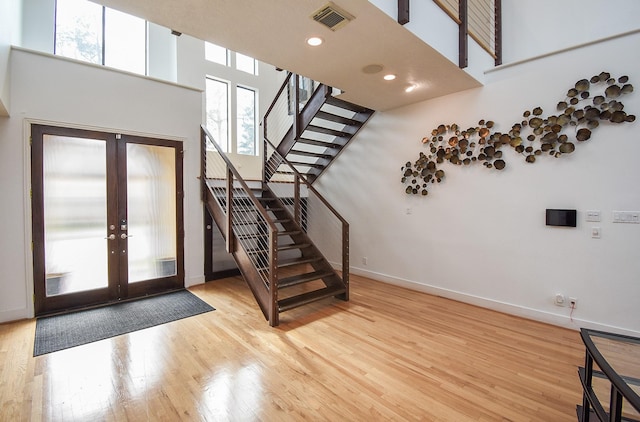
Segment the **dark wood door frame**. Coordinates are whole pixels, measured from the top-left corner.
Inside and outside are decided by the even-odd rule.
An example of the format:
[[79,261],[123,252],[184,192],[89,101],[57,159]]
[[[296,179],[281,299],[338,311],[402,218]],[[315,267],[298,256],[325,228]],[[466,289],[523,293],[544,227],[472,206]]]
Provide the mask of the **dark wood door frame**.
[[[92,306],[154,293],[184,288],[184,268],[183,153],[182,142],[90,130],[31,124],[32,235],[33,247],[34,311],[36,316],[78,307]],[[63,295],[47,297],[46,292],[44,205],[43,139],[44,135],[66,136],[102,140],[106,143],[107,175],[107,196],[112,206],[107,207],[107,226],[118,226],[118,222],[127,218],[127,205],[126,144],[131,143],[171,147],[175,149],[176,195],[176,274],[152,280],[136,282],[132,285],[126,283],[128,273],[127,260],[109,257],[108,264],[109,278],[108,287]],[[117,250],[127,250],[126,240],[116,236]]]

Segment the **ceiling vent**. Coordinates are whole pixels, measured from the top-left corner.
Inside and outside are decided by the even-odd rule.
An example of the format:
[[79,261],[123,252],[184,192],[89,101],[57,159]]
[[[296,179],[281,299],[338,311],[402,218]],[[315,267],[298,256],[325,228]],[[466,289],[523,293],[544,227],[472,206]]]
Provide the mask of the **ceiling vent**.
[[329,3],[314,13],[312,17],[314,20],[324,25],[333,31],[337,30],[345,25],[355,17],[337,7],[334,3]]

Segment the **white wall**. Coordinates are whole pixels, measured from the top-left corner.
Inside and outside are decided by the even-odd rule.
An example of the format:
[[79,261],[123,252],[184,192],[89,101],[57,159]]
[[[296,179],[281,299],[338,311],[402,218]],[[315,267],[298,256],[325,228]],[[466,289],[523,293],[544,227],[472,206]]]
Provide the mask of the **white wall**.
[[[503,22],[503,63],[509,63],[552,52],[595,40],[630,31],[640,28],[640,3],[636,0],[618,0],[614,2],[603,0],[573,0],[569,1],[543,0],[502,0]],[[627,53],[632,54],[637,48]]]
[[152,77],[174,82],[178,81],[177,68],[177,37],[171,33],[171,30],[165,27],[148,22],[147,63],[147,74]]
[[[634,30],[640,28],[640,3],[636,0],[617,0],[613,3],[605,0],[502,0],[502,63],[506,64],[557,51],[591,41]],[[435,2],[428,0],[410,0],[410,22],[403,26],[437,50],[454,63],[458,63],[458,26]],[[494,66],[493,60],[473,39],[469,38],[469,66],[464,70],[481,82],[485,83],[483,71]],[[397,19],[397,0],[368,0],[393,18]]]
[[[458,24],[454,21],[434,2],[430,0],[411,0],[410,5],[410,21],[403,27],[428,44],[452,62],[458,65],[459,57],[459,47]],[[478,81],[484,84],[484,70],[494,66],[494,59],[472,38],[468,36],[468,65],[464,70]],[[373,4],[397,21],[398,5],[397,0],[368,0]]]
[[25,124],[30,121],[46,121],[52,124],[78,126],[184,140],[185,233],[185,282],[187,286],[203,282],[202,213],[199,190],[199,127],[201,119],[201,91],[195,90],[53,56],[13,48],[11,64],[12,117],[0,120],[0,195],[3,199],[0,223],[0,268],[4,268],[0,276],[0,321],[29,317],[32,313],[31,293],[32,286],[30,242],[29,157],[26,145],[29,131]]
[[[534,164],[527,163],[510,148],[505,148],[506,169],[501,172],[486,170],[482,165],[464,166],[442,165],[447,174],[442,184],[432,187],[428,197],[406,195],[400,181],[402,164],[415,161],[424,147],[420,141],[440,124],[458,123],[463,128],[475,126],[480,119],[495,120],[498,131],[507,131],[522,118],[522,112],[540,105],[548,116],[577,80],[607,71],[615,75],[627,74],[636,85],[640,84],[640,56],[625,53],[638,50],[640,33],[512,66],[504,66],[487,74],[485,87],[389,111],[377,113],[319,180],[318,187],[350,223],[350,247],[352,272],[499,310],[572,328],[587,326],[640,335],[640,282],[640,224],[612,224],[612,210],[640,210],[640,191],[634,183],[640,179],[639,150],[640,123],[604,124],[595,131],[592,139],[577,146],[575,153],[556,159],[546,156]],[[578,210],[578,228],[569,229],[545,227],[545,208],[570,208]],[[556,292],[578,297],[578,307],[570,317],[570,309],[556,306],[551,301]],[[640,94],[636,92],[623,98],[628,113],[640,114]],[[585,210],[600,210],[604,219],[599,223],[585,223]],[[591,239],[591,227],[601,227],[602,238]],[[363,265],[363,257],[368,257],[368,265]]]
[[[7,86],[7,97],[12,96],[12,117],[0,118],[0,215],[0,269],[0,322],[32,316],[33,306],[30,299],[33,291],[31,252],[29,181],[29,156],[26,141],[28,134],[28,122],[43,121],[49,124],[125,132],[184,140],[185,226],[185,265],[187,286],[203,282],[202,204],[199,196],[200,142],[199,127],[202,121],[204,100],[202,93],[207,68],[205,63],[203,42],[188,36],[174,37],[164,28],[150,25],[149,68],[151,76],[180,83],[180,86],[100,66],[96,66],[50,55],[53,51],[54,0],[12,0],[1,4],[21,13],[6,14],[0,7],[0,81],[10,74],[15,75]],[[259,90],[260,107],[263,114],[280,85],[283,76],[271,66],[261,65],[259,78],[253,86]],[[251,176],[259,173],[260,158],[248,156],[245,168]],[[21,43],[27,50],[9,47]],[[11,33],[4,32],[6,22],[12,29]],[[244,156],[237,156],[242,165]]]
[[19,41],[21,29],[21,9],[19,0],[3,0],[0,4],[0,116],[8,116],[10,109],[10,91],[9,87],[10,79],[9,65],[10,49],[11,45]]

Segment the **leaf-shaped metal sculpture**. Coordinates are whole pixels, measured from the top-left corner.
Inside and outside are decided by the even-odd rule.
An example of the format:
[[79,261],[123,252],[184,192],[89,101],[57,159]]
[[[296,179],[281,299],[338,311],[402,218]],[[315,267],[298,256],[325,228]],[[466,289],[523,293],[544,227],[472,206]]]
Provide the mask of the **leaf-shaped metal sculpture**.
[[495,124],[492,120],[481,119],[476,126],[461,130],[457,123],[439,125],[431,131],[431,135],[423,137],[421,141],[425,145],[427,153],[420,152],[419,157],[414,163],[408,162],[401,168],[403,175],[400,182],[407,184],[405,193],[428,195],[428,183],[441,183],[445,176],[445,171],[438,167],[446,161],[451,165],[469,165],[480,162],[488,169],[503,170],[506,166],[501,147],[508,146],[524,156],[526,162],[533,163],[543,153],[557,158],[574,152],[576,148],[575,141],[582,142],[589,140],[592,136],[592,131],[599,127],[601,122],[620,123],[635,121],[636,116],[627,113],[619,97],[634,92],[627,75],[615,79],[606,71],[587,79],[580,79],[568,91],[565,99],[557,103],[558,115],[543,116],[543,109],[538,107],[523,112],[524,119],[513,124],[507,133],[493,131]]

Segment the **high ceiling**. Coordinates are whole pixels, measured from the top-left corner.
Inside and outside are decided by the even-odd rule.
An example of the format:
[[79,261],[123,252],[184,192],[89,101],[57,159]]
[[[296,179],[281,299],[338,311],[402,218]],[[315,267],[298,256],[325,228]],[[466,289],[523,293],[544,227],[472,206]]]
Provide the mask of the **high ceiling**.
[[[185,34],[214,43],[256,58],[264,62],[311,78],[344,91],[340,98],[377,110],[386,110],[479,86],[478,82],[367,0],[334,0],[336,5],[355,18],[335,32],[312,19],[313,14],[327,4],[326,0],[93,0],[106,6],[129,13]],[[320,47],[309,47],[305,41],[312,36],[319,36],[325,41]],[[373,74],[362,72],[367,65],[382,65],[384,70]],[[388,73],[397,74],[394,81],[383,81],[382,76]],[[417,88],[408,93],[404,90],[411,84]]]

